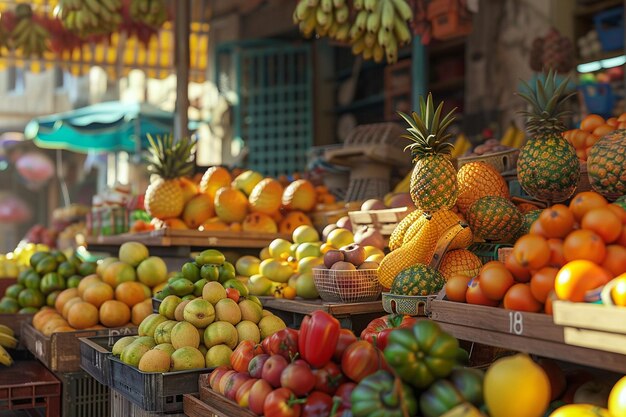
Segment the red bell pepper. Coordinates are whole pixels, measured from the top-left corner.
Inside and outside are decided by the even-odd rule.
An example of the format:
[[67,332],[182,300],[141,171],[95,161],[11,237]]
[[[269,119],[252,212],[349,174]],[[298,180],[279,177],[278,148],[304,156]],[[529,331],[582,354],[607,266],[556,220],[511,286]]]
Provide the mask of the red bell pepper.
[[391,314],[372,320],[360,335],[360,338],[374,344],[377,347],[382,350],[387,346],[389,334],[395,329],[402,328],[408,328],[413,326],[419,321],[415,318],[410,316],[405,316],[397,314]]
[[302,358],[308,362],[311,366],[319,368],[325,365],[332,357],[335,351],[339,337],[340,329],[340,325],[337,319],[330,315],[319,310],[314,312],[309,316],[305,316],[301,324],[299,339],[299,351]]
[[299,340],[299,331],[291,328],[286,328],[280,330],[272,335],[269,342],[269,349],[271,354],[277,354],[282,356],[290,362],[298,354]]

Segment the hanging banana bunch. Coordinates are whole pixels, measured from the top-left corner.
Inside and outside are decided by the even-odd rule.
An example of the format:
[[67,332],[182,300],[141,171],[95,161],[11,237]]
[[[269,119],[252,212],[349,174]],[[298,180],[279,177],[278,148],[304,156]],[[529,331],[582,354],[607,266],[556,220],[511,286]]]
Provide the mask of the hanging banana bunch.
[[134,22],[135,21],[144,23],[152,27],[159,28],[167,21],[168,17],[167,7],[165,0],[130,0],[130,16]]
[[116,30],[122,22],[122,16],[120,12],[122,5],[122,0],[61,0],[59,5],[60,7],[60,17],[65,28],[73,32],[82,37],[93,35],[108,34]]
[[388,63],[394,63],[398,60],[398,49],[411,41],[411,33],[407,22],[413,19],[412,9],[405,0],[354,0],[354,8],[358,11],[353,25],[350,30],[350,38],[352,45],[352,50],[355,55],[362,54],[364,59],[373,59],[377,62],[381,62],[385,56]]
[[22,3],[16,6],[15,13],[17,21],[9,37],[9,42],[10,46],[19,51],[26,57],[34,55],[41,57],[48,49],[48,43],[49,33],[46,29],[33,19],[33,13],[30,5]]
[[307,38],[312,36],[314,32],[319,36],[326,36],[339,41],[347,41],[351,24],[349,20],[350,14],[350,10],[345,0],[300,0],[297,5],[294,11],[293,16],[294,23],[299,25],[300,30]]

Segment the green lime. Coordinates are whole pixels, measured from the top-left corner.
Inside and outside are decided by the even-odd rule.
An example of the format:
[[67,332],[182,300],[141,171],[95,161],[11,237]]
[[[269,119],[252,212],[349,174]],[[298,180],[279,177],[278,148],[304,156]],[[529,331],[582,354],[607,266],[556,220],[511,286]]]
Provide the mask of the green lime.
[[181,270],[182,274],[184,277],[192,282],[195,282],[201,279],[200,270],[196,264],[192,262],[188,262],[183,265]]
[[0,313],[4,313],[13,314],[17,313],[20,307],[17,300],[7,297],[3,297],[0,301]]
[[44,305],[46,300],[43,294],[38,290],[28,288],[22,291],[21,291],[18,297],[18,302],[20,306],[25,307],[36,307],[38,308]]
[[25,289],[25,286],[20,284],[14,284],[6,288],[5,292],[5,296],[17,300],[18,297],[20,292],[24,289]]
[[206,279],[202,278],[194,283],[194,292],[193,294],[197,297],[201,297],[202,295],[203,289],[205,285],[208,281]]
[[48,256],[38,262],[35,268],[36,272],[41,275],[45,275],[47,273],[56,271],[58,264],[55,258],[51,256]]
[[97,265],[96,263],[88,262],[82,262],[78,267],[78,273],[83,277],[88,275],[95,274],[96,272]]
[[60,251],[58,250],[54,250],[50,252],[50,255],[54,257],[58,264],[60,264],[67,261],[67,257]]
[[76,253],[75,253],[71,255],[69,259],[69,262],[73,264],[75,268],[78,268],[81,264],[83,262],[80,258]]
[[42,279],[41,284],[41,290],[44,294],[48,294],[54,291],[59,290],[63,290],[66,288],[65,279],[59,274],[55,272],[47,273]]
[[76,274],[76,269],[74,265],[70,262],[66,261],[59,264],[57,271],[62,277],[67,278],[71,277],[71,276]]
[[56,290],[52,292],[46,297],[46,305],[54,308],[56,300],[58,296],[62,291],[60,290]]
[[66,284],[67,288],[77,288],[82,278],[81,276],[77,275],[73,275],[67,279]]
[[27,276],[24,281],[24,286],[27,288],[38,290],[40,289],[41,279],[39,275],[35,271],[31,271]]

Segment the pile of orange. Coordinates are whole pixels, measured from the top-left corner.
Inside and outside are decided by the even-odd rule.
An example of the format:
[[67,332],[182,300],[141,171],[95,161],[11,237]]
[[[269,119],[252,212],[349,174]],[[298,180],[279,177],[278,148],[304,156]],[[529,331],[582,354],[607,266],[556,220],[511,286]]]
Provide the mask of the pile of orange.
[[617,305],[626,306],[626,210],[618,204],[611,204],[600,194],[590,191],[580,193],[574,197],[569,205],[557,204],[543,210],[532,226],[529,234],[523,236],[516,242],[512,251],[504,262],[494,261],[485,264],[474,279],[461,276],[450,277],[445,287],[448,300],[493,306],[501,306],[508,309],[535,312],[544,311],[551,315],[551,302],[555,299],[583,302],[598,296],[598,290],[613,279],[625,282],[621,285],[615,285],[611,294],[613,302]]
[[87,329],[102,329],[106,327],[122,327],[130,324],[137,325],[146,317],[152,313],[151,299],[143,284],[133,281],[121,283],[114,288],[94,274],[86,277],[81,281],[78,287],[64,290],[57,297],[54,308],[45,307],[34,315],[32,325],[46,336],[56,332],[63,332]]
[[585,117],[582,121],[579,129],[575,129],[569,130],[563,133],[564,138],[573,145],[576,150],[578,157],[581,161],[586,161],[589,149],[603,136],[618,129],[626,129],[626,113],[622,113],[618,118],[613,117],[605,120],[602,116],[591,114]]

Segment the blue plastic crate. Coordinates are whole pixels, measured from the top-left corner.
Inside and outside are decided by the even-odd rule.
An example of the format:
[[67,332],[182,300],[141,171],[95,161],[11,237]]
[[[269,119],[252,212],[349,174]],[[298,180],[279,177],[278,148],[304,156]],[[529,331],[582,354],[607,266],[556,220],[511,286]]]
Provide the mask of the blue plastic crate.
[[612,51],[619,50],[624,48],[624,10],[621,6],[597,13],[594,17],[594,25],[597,32],[603,51]]
[[595,83],[593,84],[585,84],[578,87],[579,91],[582,93],[588,113],[598,114],[606,118],[611,117],[614,106],[615,98],[610,84],[606,83]]

